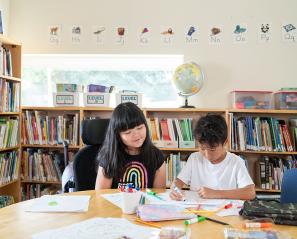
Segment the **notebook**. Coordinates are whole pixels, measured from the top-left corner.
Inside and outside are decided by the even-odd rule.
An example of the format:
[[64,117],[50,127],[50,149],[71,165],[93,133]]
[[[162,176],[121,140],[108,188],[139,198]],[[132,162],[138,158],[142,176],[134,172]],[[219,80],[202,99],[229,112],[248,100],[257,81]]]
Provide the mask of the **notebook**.
[[140,218],[141,220],[146,221],[159,221],[172,220],[185,219],[189,219],[197,217],[194,213],[185,212],[185,211],[184,207],[162,204],[146,204],[144,205],[139,205],[137,210],[137,214]]

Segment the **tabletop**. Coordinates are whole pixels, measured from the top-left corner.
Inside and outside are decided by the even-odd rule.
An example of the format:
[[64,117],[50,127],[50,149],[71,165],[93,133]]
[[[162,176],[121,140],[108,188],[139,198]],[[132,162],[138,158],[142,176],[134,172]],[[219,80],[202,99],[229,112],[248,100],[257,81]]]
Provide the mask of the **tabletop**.
[[[118,191],[110,188],[105,190],[95,191],[96,190],[71,193],[74,195],[91,195],[88,212],[78,213],[47,213],[25,212],[27,210],[35,199],[22,202],[0,209],[0,238],[3,239],[26,238],[30,238],[33,234],[47,230],[62,227],[88,219],[96,217],[108,217],[125,218],[135,223],[136,215],[123,215],[121,209],[111,203],[100,196],[102,194],[113,193]],[[209,221],[205,221],[202,223],[197,223],[190,225],[191,231],[191,238],[205,238],[220,239],[224,238],[223,231],[225,226]],[[243,220],[240,216],[220,217],[213,215],[205,214],[205,216],[209,216],[215,219],[226,222],[235,227],[241,226]],[[293,238],[297,238],[297,227],[291,226],[274,225],[273,228],[282,231],[287,231]],[[156,222],[161,226],[183,226],[183,220],[175,220],[177,221]]]

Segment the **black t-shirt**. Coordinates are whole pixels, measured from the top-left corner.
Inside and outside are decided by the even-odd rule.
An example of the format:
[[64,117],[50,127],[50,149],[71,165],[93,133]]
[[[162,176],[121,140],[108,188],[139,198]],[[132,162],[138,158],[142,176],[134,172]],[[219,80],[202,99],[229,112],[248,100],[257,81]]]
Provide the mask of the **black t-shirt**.
[[125,164],[123,172],[124,172],[123,175],[119,175],[118,179],[114,178],[113,179],[112,184],[112,188],[116,188],[118,187],[118,183],[133,183],[135,187],[144,188],[152,188],[153,186],[154,178],[156,171],[157,170],[161,167],[164,162],[164,156],[160,150],[157,150],[156,153],[156,168],[153,168],[152,165],[144,165],[141,154],[139,155],[130,155],[126,153],[125,154]]

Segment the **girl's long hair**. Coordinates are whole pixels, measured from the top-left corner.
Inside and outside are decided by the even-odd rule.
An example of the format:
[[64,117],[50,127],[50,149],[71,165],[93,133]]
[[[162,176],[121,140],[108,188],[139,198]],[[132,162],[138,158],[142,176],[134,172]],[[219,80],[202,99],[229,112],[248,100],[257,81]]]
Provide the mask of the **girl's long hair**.
[[104,169],[104,175],[109,178],[115,178],[119,179],[124,170],[125,162],[126,147],[123,143],[120,137],[120,132],[126,131],[142,124],[144,124],[146,129],[146,138],[143,143],[140,149],[140,153],[143,160],[143,164],[147,167],[149,166],[150,168],[157,169],[157,162],[156,158],[158,155],[158,149],[153,145],[149,136],[149,131],[148,127],[147,122],[143,113],[140,108],[136,105],[130,102],[126,103],[123,103],[117,106],[114,110],[112,114],[103,145],[98,155],[98,162]]

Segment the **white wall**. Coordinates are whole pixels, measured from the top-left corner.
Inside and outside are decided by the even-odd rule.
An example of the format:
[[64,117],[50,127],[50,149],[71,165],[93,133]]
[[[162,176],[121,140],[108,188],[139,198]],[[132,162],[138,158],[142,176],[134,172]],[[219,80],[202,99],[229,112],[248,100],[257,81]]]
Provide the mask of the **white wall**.
[[0,7],[2,18],[3,34],[4,35],[8,35],[9,33],[8,29],[9,23],[10,6],[10,1],[8,0],[0,0]]
[[[231,0],[221,1],[186,0],[182,1],[172,0],[152,0],[148,1],[140,0],[119,1],[113,0],[24,0],[10,0],[10,37],[23,42],[23,53],[68,53],[147,54],[185,54],[185,61],[195,61],[205,69],[206,77],[204,88],[195,96],[190,99],[190,103],[200,107],[228,107],[228,92],[235,89],[250,90],[277,90],[282,87],[297,87],[297,43],[284,43],[281,38],[281,27],[283,23],[293,23],[297,27],[297,0]],[[248,42],[244,44],[233,44],[231,33],[234,25],[239,23],[246,23],[248,27]],[[256,28],[262,22],[272,23],[272,42],[268,44],[258,44]],[[92,41],[90,33],[93,25],[104,25],[107,29],[107,43],[102,46],[96,46]],[[136,29],[149,25],[154,32],[151,45],[143,47],[137,44]],[[223,28],[224,43],[219,46],[213,46],[208,43],[208,35],[213,24],[222,24]],[[122,46],[115,45],[110,36],[113,29],[119,26],[126,26],[128,30],[128,40],[126,45]],[[196,45],[186,45],[184,39],[186,26],[197,25],[200,29],[200,43]],[[62,24],[62,42],[58,47],[48,43],[48,27],[54,24]],[[176,33],[175,43],[170,46],[165,46],[160,41],[161,26],[172,26]],[[70,42],[70,29],[73,24],[80,24],[83,28],[83,44],[75,45]]]

